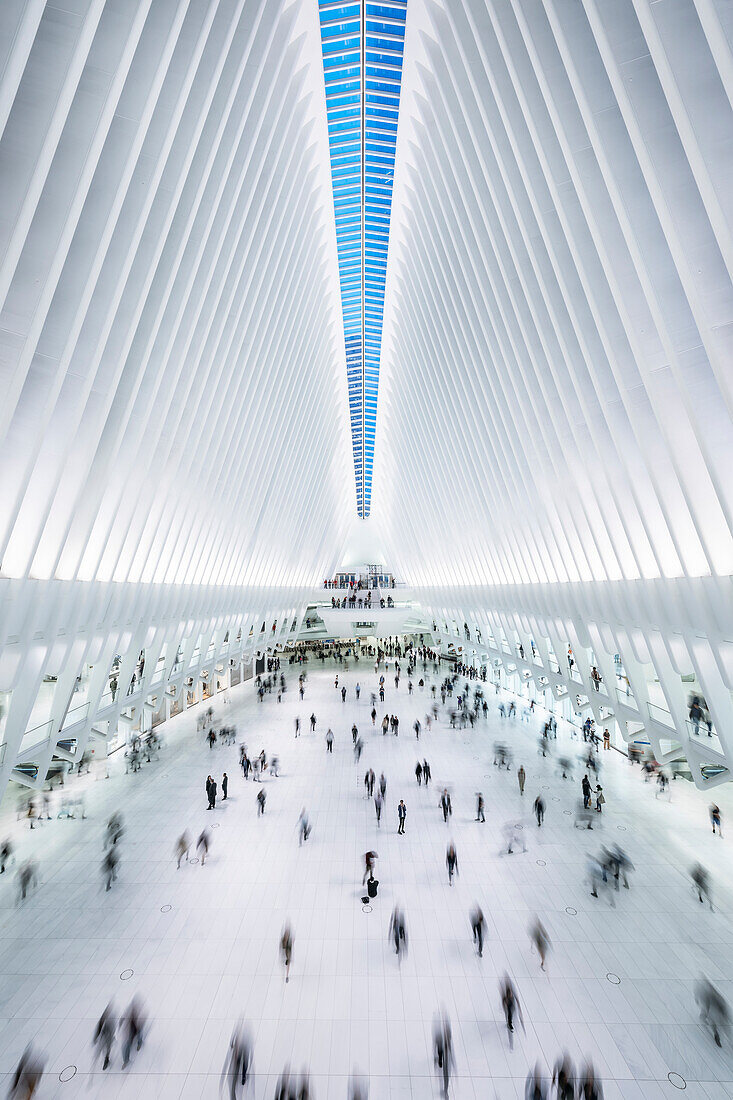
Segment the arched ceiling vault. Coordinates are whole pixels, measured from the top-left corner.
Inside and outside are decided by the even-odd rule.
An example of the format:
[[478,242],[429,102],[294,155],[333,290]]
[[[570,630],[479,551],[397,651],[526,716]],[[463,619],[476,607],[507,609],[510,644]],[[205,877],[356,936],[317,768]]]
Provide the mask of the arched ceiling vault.
[[314,589],[357,544],[374,548],[436,618],[502,623],[599,650],[617,647],[663,690],[677,726],[685,723],[679,677],[692,675],[716,708],[716,727],[733,728],[730,576],[733,571],[733,279],[733,6],[718,0],[139,0],[3,0],[0,12],[0,780],[24,756],[44,676],[59,685],[42,745],[51,759],[81,667],[94,669],[78,750],[98,719],[111,657],[157,647],[161,684],[173,675],[170,654],[222,652],[239,634],[239,653],[287,638]]

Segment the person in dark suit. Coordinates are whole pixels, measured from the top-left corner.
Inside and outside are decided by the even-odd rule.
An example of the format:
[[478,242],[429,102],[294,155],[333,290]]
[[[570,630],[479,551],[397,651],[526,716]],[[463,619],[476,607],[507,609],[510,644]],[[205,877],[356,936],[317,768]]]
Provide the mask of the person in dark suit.
[[405,830],[406,810],[406,806],[403,800],[400,800],[398,807],[398,820],[399,818],[398,834],[404,834]]
[[228,777],[226,772],[223,772],[222,785],[223,796],[222,800],[227,800],[228,784]]
[[214,809],[216,800],[217,788],[217,784],[209,774],[206,783],[206,790],[208,801],[208,805],[207,809]]

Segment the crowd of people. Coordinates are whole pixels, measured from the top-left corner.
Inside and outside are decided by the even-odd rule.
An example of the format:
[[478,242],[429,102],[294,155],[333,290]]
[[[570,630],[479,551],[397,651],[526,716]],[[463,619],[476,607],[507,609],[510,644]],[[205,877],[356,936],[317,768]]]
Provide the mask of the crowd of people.
[[[338,647],[320,650],[315,659],[335,662],[334,690],[344,706],[353,698],[359,703],[365,679],[372,752],[383,750],[382,737],[400,738],[400,700],[420,691],[425,701],[424,719],[415,719],[403,737],[430,738],[438,722],[444,735],[487,721],[492,710],[486,696],[486,670],[452,664],[447,674],[434,649],[390,639],[386,646],[360,653]],[[205,782],[206,810],[214,815],[229,798],[230,773],[239,763],[243,784],[251,781],[257,819],[265,816],[268,790],[264,780],[278,781],[279,757],[263,748],[250,750],[232,723],[222,724],[208,707],[197,725],[208,760],[221,760],[221,768],[210,768]],[[576,757],[558,751],[557,721],[546,716],[537,745],[537,756],[556,759],[557,772],[575,791],[574,825],[590,830],[602,824],[606,800],[601,781],[603,749],[591,722],[584,723]],[[96,1067],[106,1071],[117,1062],[125,1069],[143,1044],[149,1025],[139,997],[134,997],[125,1011],[119,1013],[112,1002],[105,1007],[91,1037]],[[567,1053],[560,1053],[552,1066],[531,1065],[527,1071],[525,1095],[532,1100],[600,1100],[604,1090],[590,1059],[575,1066]],[[618,843],[609,842],[586,854],[588,896],[615,908],[621,891],[631,889],[632,861]],[[385,771],[370,764],[356,782],[373,805],[377,828],[394,828],[398,836],[406,835],[408,818],[407,789],[398,789],[388,797]],[[255,1046],[249,1026],[240,1020],[225,1051],[221,1080],[231,1100],[235,1100],[252,1080]],[[442,1094],[449,1097],[458,1067],[450,1015],[442,1008],[435,1018],[433,1033],[433,1065]],[[705,978],[694,988],[701,1021],[718,1047],[729,1040],[729,1007],[719,990]],[[450,785],[441,780],[431,797],[446,827],[445,880],[452,888],[461,871],[470,878],[471,867],[460,864],[453,832],[454,808]],[[108,818],[102,835],[102,883],[109,892],[118,880],[125,828],[121,811]],[[528,775],[522,760],[514,770],[515,741],[526,754],[526,742],[512,737],[494,743],[493,762],[501,782],[523,799]],[[512,1051],[517,1030],[526,1028],[522,998],[510,973],[500,979],[495,1003],[505,1022],[507,1048]],[[44,1058],[29,1046],[18,1063],[10,1095],[32,1097],[43,1076]],[[314,1100],[308,1073],[284,1067],[275,1087],[274,1100]],[[400,967],[408,952],[408,912],[396,903],[386,926],[387,939]],[[289,688],[278,658],[254,681],[257,699],[282,701]],[[527,927],[527,942],[545,973],[552,953],[552,939],[537,913]],[[312,736],[322,738],[329,758],[348,737],[337,737],[331,727],[323,731],[314,707],[308,720],[297,713],[294,720],[294,739],[300,739],[306,722]],[[466,913],[465,935],[482,960],[487,939],[487,920],[477,900]],[[368,847],[363,856],[361,887],[365,906],[378,897],[377,852]],[[284,982],[289,985],[294,974],[295,931],[288,920],[277,941]],[[527,829],[513,818],[502,825],[502,856],[527,851]],[[529,720],[535,706],[501,698],[494,713],[508,725]],[[709,871],[697,862],[689,871],[695,898],[714,909]],[[24,902],[38,881],[38,865],[28,859],[18,867],[19,901]],[[432,783],[432,767],[422,748],[413,769],[417,786],[423,793]],[[529,789],[535,828],[544,830],[549,807],[541,792]],[[192,841],[187,829],[177,839],[173,853],[178,871],[191,860]],[[306,805],[297,817],[298,846],[304,846],[312,836],[313,825]],[[203,868],[212,844],[210,826],[202,828],[195,843],[196,857]],[[368,1100],[368,1081],[355,1075],[348,1084],[349,1100]],[[366,744],[355,719],[351,725],[351,745],[357,768]],[[479,789],[469,819],[480,825],[486,824],[486,797]],[[0,875],[15,856],[10,838],[0,845]],[[308,693],[308,673],[304,669],[298,676],[297,699],[303,704]],[[713,803],[710,810],[712,832],[722,836],[720,807]],[[354,685],[343,674],[362,660],[363,672]],[[390,692],[390,707],[380,720],[376,707]],[[655,768],[658,786],[665,793],[664,770]],[[487,884],[473,881],[477,893]],[[36,814],[30,816],[30,828],[36,827]]]
[[351,592],[359,592],[379,588],[395,588],[395,579],[390,575],[381,577],[376,576],[352,578],[345,575],[341,575],[335,578],[323,580],[323,587],[328,590],[332,589],[347,590]]
[[[432,681],[440,671],[435,654],[424,647],[402,647],[397,643],[369,657],[375,657],[376,690],[371,692],[371,727],[377,726],[377,700],[385,701],[387,663],[391,657],[395,694],[405,676],[412,696],[419,662],[424,667],[418,688],[428,691],[429,704],[424,723],[416,719],[411,730],[418,742],[424,729],[429,733],[443,706],[449,728],[466,728],[487,717],[488,707],[484,692],[485,675],[476,669],[454,668],[448,676]],[[575,1067],[567,1054],[560,1054],[552,1070],[535,1065],[527,1072],[526,1095],[537,1100],[555,1095],[566,1100],[576,1097],[592,1100],[603,1095],[602,1085],[590,1061]],[[577,759],[581,770],[575,823],[592,830],[595,816],[603,814],[606,799],[599,779],[602,766],[599,754],[601,743],[591,719],[584,722],[581,733],[585,747]],[[614,907],[619,889],[630,889],[629,876],[635,867],[619,843],[602,845],[597,855],[587,854],[588,892],[593,899],[604,898]],[[441,1012],[434,1029],[434,1061],[444,1095],[448,1097],[455,1064],[451,1025],[445,1012]],[[709,982],[698,990],[702,1019],[708,1020],[716,1042],[727,1032],[727,1004]],[[516,1024],[525,1028],[519,993],[508,974],[500,983],[498,994],[505,1021],[508,1046],[512,1049]],[[400,965],[408,950],[407,918],[399,904],[392,910],[387,935]],[[384,771],[378,779],[371,765],[362,777],[366,797],[374,802],[377,826],[381,826],[387,791]],[[529,941],[538,958],[541,971],[546,971],[552,943],[540,916],[533,917],[528,928]],[[276,1100],[311,1096],[306,1074],[294,1075],[286,1068],[277,1085]],[[361,886],[367,890],[362,902],[369,903],[378,895],[377,852],[370,848],[364,853]],[[478,902],[468,914],[468,922],[478,957],[482,958],[487,924]],[[545,721],[538,743],[538,754],[551,757],[557,737],[557,721],[552,714]],[[286,924],[279,945],[287,983],[290,979],[293,948],[293,930]],[[527,851],[526,837],[518,824],[509,821],[505,827],[506,854],[512,855],[519,843]],[[699,864],[690,873],[699,897],[712,905],[709,876]],[[534,710],[534,702],[518,711],[515,699],[498,705],[501,718],[527,720]],[[451,839],[446,846],[445,862],[449,886],[460,872],[456,843]],[[494,763],[499,770],[511,771],[514,756],[507,743],[494,744]],[[414,766],[417,787],[428,786],[432,777],[429,760],[420,757]],[[437,802],[445,825],[450,825],[453,812],[451,792],[444,786]],[[387,712],[379,724],[382,736],[400,734],[399,714]],[[405,835],[408,812],[404,796],[396,801],[397,835]],[[304,845],[311,833],[311,824],[305,807],[298,818],[298,843]],[[547,807],[544,798],[538,793],[532,805],[538,829],[543,827]],[[572,777],[573,763],[570,757],[558,755],[558,771],[565,780]],[[355,722],[351,729],[355,760],[358,764],[363,742]],[[484,794],[476,791],[476,822],[486,822]],[[345,703],[349,690],[336,674],[333,686]],[[522,764],[516,771],[520,796],[524,796],[526,772]],[[356,1100],[369,1094],[362,1080],[349,1093]],[[330,726],[325,733],[326,752],[333,754],[334,734]],[[299,673],[299,698],[305,698],[307,672]],[[319,653],[320,660],[330,657],[344,664],[342,652]],[[720,828],[719,808],[710,811],[714,831]],[[319,727],[315,711],[310,716],[311,734]],[[300,735],[301,718],[295,717],[295,737]],[[275,685],[266,682],[261,689],[268,695]],[[245,1044],[248,1066],[251,1061],[251,1044]],[[361,685],[357,682],[354,695],[359,699]],[[267,764],[262,750],[260,772]],[[603,750],[608,750],[607,736],[603,738]],[[246,746],[239,749],[246,758]]]

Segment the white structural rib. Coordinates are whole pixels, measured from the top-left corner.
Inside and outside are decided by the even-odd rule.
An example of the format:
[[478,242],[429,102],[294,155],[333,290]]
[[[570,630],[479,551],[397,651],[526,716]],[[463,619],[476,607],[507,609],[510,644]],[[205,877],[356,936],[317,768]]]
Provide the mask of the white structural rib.
[[316,10],[269,0],[82,0],[72,5],[8,1],[0,13],[0,188],[0,481],[0,777],[41,784],[54,754],[78,760],[90,742],[144,728],[246,670],[255,654],[291,638],[315,583],[336,565],[354,505],[323,89]]
[[[375,511],[384,521],[390,566],[406,579],[443,637],[468,652],[592,713],[600,725],[615,721],[626,739],[649,739],[661,760],[686,751],[700,786],[729,777],[733,674],[733,493],[728,472],[733,454],[733,295],[731,255],[733,153],[731,99],[733,9],[714,0],[619,0],[611,5],[592,0],[425,0],[422,38],[404,77],[411,111],[410,133],[399,151],[383,366],[382,443],[375,470]],[[703,743],[692,733],[685,705],[689,690],[706,697],[715,733]],[[632,706],[615,694],[620,667],[635,680]],[[596,696],[586,672],[605,664],[609,691]],[[580,655],[569,678],[567,646]]]

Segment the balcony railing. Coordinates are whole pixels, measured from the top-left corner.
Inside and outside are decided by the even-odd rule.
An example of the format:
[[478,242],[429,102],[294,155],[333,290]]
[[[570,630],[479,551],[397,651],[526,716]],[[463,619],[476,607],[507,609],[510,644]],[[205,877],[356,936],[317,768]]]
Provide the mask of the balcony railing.
[[64,730],[73,725],[87,719],[89,712],[89,700],[77,706],[68,710],[62,724],[61,729]]
[[20,752],[24,755],[40,749],[47,745],[51,735],[53,722],[50,719],[45,722],[38,725],[25,732],[20,748]]
[[693,722],[691,719],[687,719],[686,723],[690,736],[699,741],[704,741],[705,745],[712,748],[716,751],[722,752],[722,747],[717,732],[712,724],[709,729],[706,722],[702,720],[698,723]]
[[674,720],[669,710],[652,703],[648,701],[647,705],[650,718],[671,729],[676,729]]

